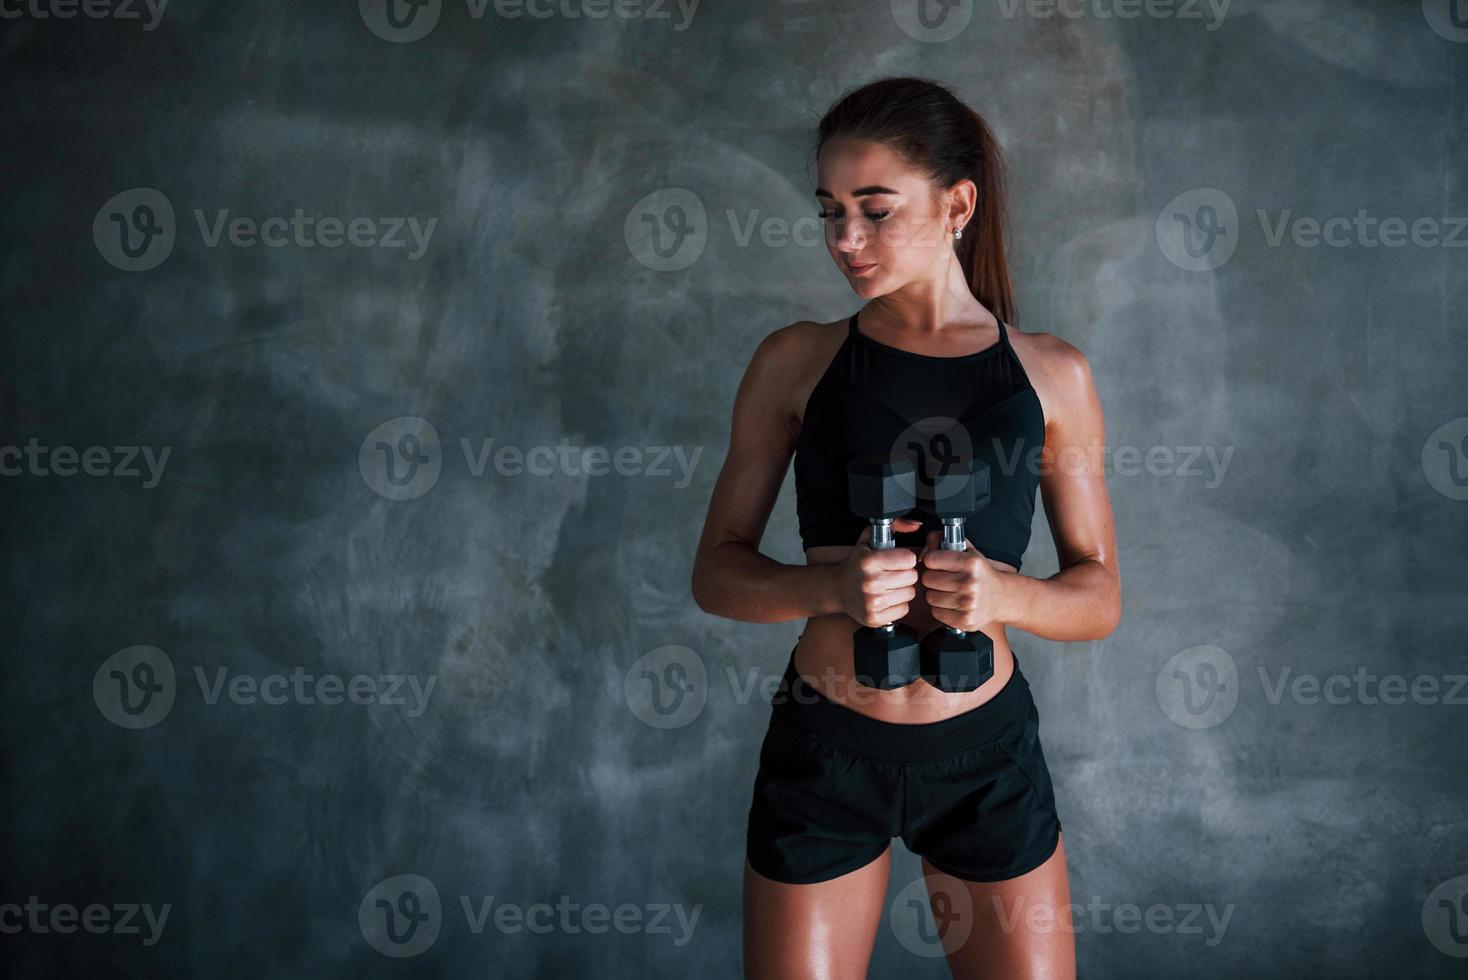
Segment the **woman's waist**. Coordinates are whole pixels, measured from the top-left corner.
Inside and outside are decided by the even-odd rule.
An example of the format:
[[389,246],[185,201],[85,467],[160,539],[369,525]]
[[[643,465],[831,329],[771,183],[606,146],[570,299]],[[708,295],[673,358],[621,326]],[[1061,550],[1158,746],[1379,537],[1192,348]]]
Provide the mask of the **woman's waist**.
[[[852,636],[861,625],[843,613],[809,618],[792,654],[792,663],[805,682],[827,700],[874,719],[895,724],[923,725],[951,718],[986,704],[1002,691],[1017,665],[1001,623],[982,630],[993,644],[994,675],[973,691],[947,693],[920,678],[905,687],[882,691],[856,682]],[[925,606],[898,620],[921,638],[944,627]]]

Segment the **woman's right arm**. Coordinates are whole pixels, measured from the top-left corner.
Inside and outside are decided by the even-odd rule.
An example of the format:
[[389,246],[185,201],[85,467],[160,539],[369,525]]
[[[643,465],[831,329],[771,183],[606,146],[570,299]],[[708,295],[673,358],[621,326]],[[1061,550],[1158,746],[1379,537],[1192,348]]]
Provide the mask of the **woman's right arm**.
[[795,324],[772,332],[758,344],[735,395],[729,450],[714,487],[694,561],[691,585],[694,599],[701,609],[714,615],[747,622],[776,623],[843,611],[837,588],[842,565],[787,565],[764,556],[758,548],[796,445],[800,425],[791,402],[803,360]]

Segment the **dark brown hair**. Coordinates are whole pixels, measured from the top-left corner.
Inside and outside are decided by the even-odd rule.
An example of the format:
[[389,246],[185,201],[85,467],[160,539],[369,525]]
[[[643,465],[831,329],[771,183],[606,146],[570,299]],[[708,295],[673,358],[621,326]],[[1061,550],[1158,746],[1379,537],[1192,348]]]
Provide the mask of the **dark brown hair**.
[[953,241],[972,294],[1000,319],[1010,323],[1015,313],[1013,291],[1004,251],[1007,170],[1001,147],[985,120],[940,83],[911,75],[880,78],[844,94],[820,119],[815,155],[830,138],[867,139],[883,143],[945,189],[964,178],[972,179],[978,189],[975,213],[961,238]]

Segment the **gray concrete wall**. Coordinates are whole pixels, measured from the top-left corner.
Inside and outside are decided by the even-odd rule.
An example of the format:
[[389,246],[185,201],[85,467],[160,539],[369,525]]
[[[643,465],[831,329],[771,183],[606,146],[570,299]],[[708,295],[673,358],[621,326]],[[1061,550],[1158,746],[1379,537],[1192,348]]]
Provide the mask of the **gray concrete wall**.
[[[0,442],[5,642],[3,902],[19,903],[0,948],[14,975],[272,976],[736,976],[744,819],[768,707],[760,694],[783,667],[801,624],[752,625],[707,617],[687,594],[692,551],[726,444],[731,397],[754,344],[782,323],[846,316],[856,303],[818,241],[782,230],[815,212],[806,160],[814,120],[841,90],[884,73],[919,73],[947,82],[992,120],[1012,159],[1020,327],[1064,336],[1088,355],[1105,409],[1126,616],[1104,642],[1061,644],[1013,635],[1036,698],[1067,837],[1082,976],[1455,976],[1468,928],[1463,739],[1468,518],[1465,174],[1468,8],[1443,3],[1289,0],[1128,7],[1116,0],[965,2],[926,22],[910,3],[714,3],[592,18],[580,3],[535,18],[436,0],[396,28],[381,3],[184,2],[97,19],[37,0],[0,25],[5,102]],[[899,843],[872,976],[946,976],[904,894],[922,872]],[[763,542],[772,557],[800,560],[788,483]],[[1055,572],[1054,545],[1039,511],[1025,573]],[[96,929],[65,933],[68,903]]]

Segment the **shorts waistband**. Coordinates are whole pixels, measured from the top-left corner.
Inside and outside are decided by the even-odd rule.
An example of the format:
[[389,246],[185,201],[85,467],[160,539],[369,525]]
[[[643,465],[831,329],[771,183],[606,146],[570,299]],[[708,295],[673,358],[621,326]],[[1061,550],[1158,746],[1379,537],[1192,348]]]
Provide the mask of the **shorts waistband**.
[[772,726],[810,732],[867,757],[902,762],[925,761],[993,743],[1025,721],[1033,703],[1029,687],[1015,655],[1013,675],[993,698],[981,705],[960,714],[931,723],[911,724],[889,722],[871,717],[829,699],[805,681],[795,669],[793,648],[790,660],[772,701]]

